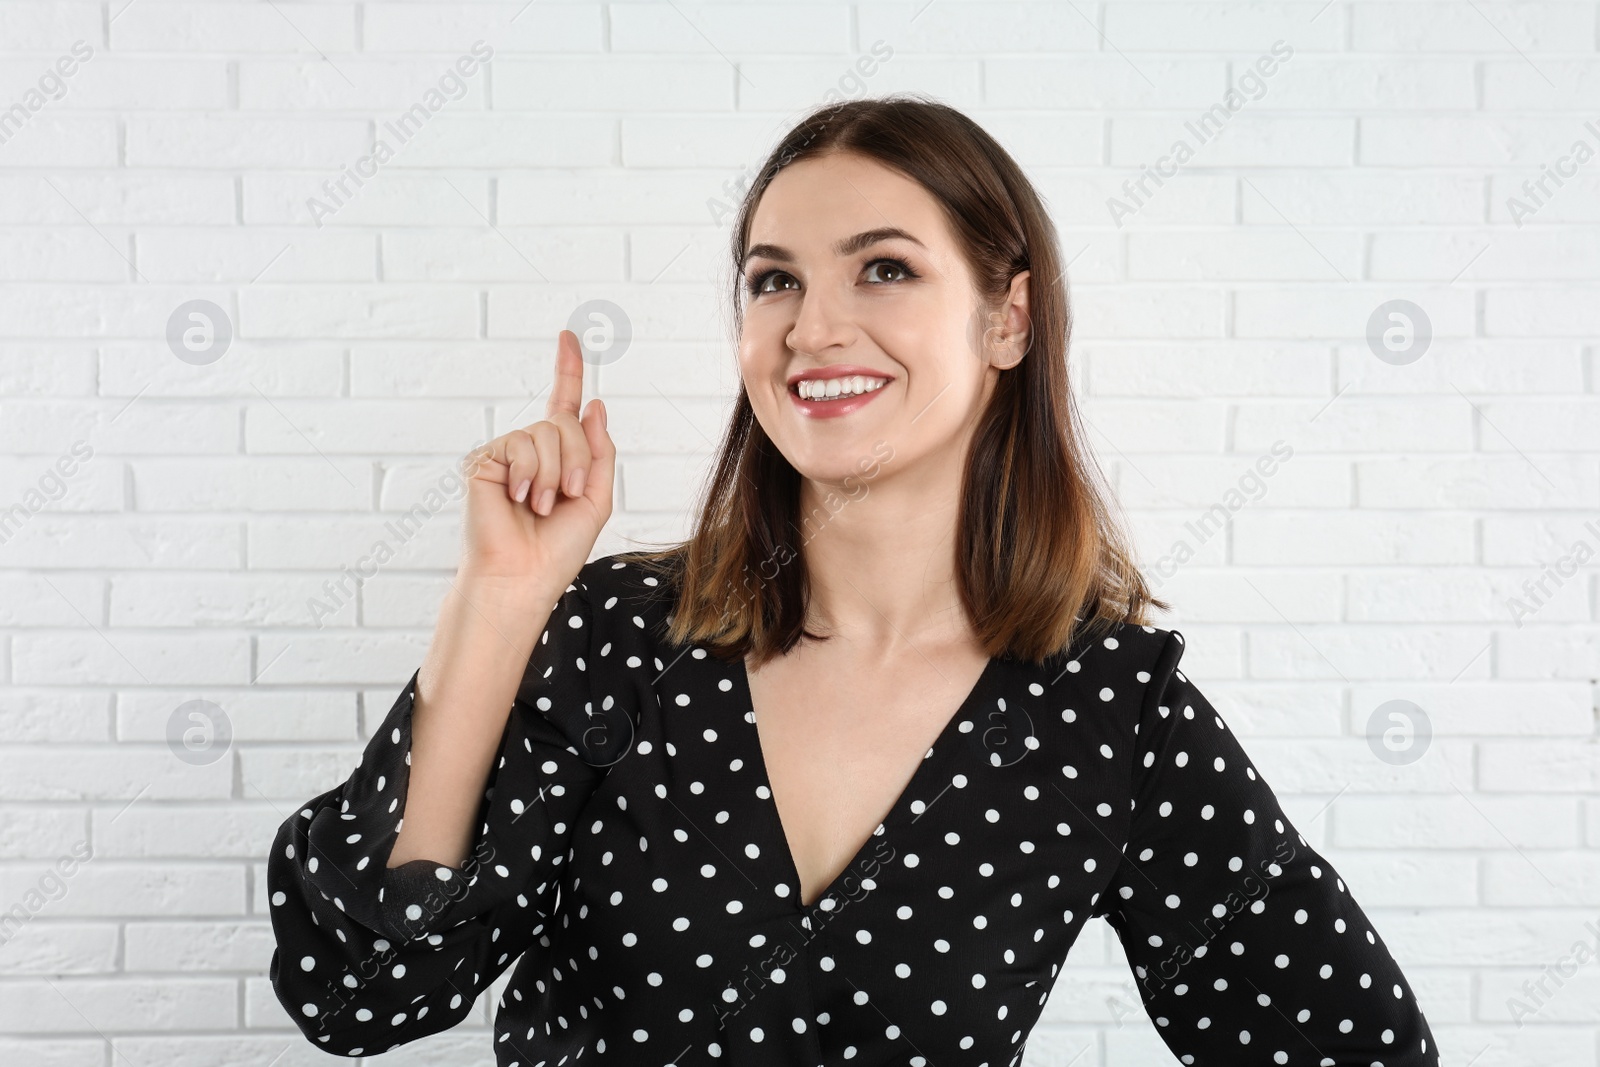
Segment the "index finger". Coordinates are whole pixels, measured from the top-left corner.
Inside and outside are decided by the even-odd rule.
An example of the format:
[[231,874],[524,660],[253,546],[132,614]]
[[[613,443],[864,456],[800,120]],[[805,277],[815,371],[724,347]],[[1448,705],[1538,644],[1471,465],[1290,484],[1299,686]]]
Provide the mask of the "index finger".
[[571,414],[575,419],[579,415],[582,397],[584,364],[577,336],[570,330],[562,330],[558,336],[558,348],[555,367],[555,379],[547,407],[547,417],[563,412]]

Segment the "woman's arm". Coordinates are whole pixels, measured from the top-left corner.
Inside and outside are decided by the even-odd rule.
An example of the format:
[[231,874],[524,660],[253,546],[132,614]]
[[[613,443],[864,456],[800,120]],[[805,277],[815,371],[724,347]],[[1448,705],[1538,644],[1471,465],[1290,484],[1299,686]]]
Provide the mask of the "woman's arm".
[[575,333],[562,330],[546,419],[503,435],[468,456],[462,568],[443,604],[427,657],[366,747],[361,762],[345,783],[314,799],[281,826],[267,864],[272,923],[277,943],[269,974],[277,997],[309,1039],[342,1054],[377,1053],[453,1025],[469,1012],[478,994],[541,933],[554,901],[574,821],[605,772],[585,756],[592,742],[592,703],[626,714],[649,685],[634,681],[631,698],[615,701],[604,691],[627,682],[590,609],[586,580],[601,572],[585,562],[612,510],[615,452],[599,399],[579,419],[584,365]]
[[[590,676],[577,665],[600,650],[581,574],[541,625],[544,636],[509,680],[503,662],[490,680],[470,680],[445,670],[428,725],[419,718],[415,674],[369,741],[350,779],[304,805],[280,827],[267,862],[267,887],[275,939],[270,976],[277,998],[307,1038],[331,1053],[372,1055],[449,1028],[467,1017],[480,993],[548,929],[574,825],[604,770],[584,754],[585,733],[593,728],[586,709],[595,699]],[[420,856],[389,867],[400,829],[425,813],[425,832],[412,837]],[[418,751],[425,754],[430,808],[421,807],[410,778]],[[489,735],[456,739],[460,729],[447,717],[455,711],[478,718],[476,729]],[[465,662],[474,662],[482,650],[455,649]],[[502,619],[507,634],[527,626]],[[490,715],[500,698],[510,714]],[[431,732],[418,747],[420,730]]]
[[1177,667],[1183,651],[1183,635],[1171,632],[1154,665],[1128,662],[1127,676],[1144,666],[1151,672],[1136,737],[1132,826],[1122,862],[1094,909],[1115,927],[1138,982],[1141,997],[1163,1040],[1184,1062],[1250,1067],[1283,1064],[1382,1064],[1386,1067],[1437,1067],[1437,1044],[1404,976],[1336,870],[1298,833],[1224,721]]
[[472,824],[515,694],[523,678],[537,635],[542,634],[561,589],[548,589],[548,583],[477,577],[459,574],[444,599],[431,643],[419,673],[413,718],[410,775],[404,822],[387,860],[389,868],[423,858],[456,867],[466,860],[474,834]]

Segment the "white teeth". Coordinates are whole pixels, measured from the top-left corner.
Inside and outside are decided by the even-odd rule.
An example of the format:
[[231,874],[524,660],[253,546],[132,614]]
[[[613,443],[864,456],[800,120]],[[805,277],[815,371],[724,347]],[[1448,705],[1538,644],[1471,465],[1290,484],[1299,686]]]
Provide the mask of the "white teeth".
[[858,375],[849,377],[820,380],[803,380],[797,384],[797,390],[801,398],[815,400],[833,399],[842,396],[853,396],[873,391],[887,384],[887,380]]

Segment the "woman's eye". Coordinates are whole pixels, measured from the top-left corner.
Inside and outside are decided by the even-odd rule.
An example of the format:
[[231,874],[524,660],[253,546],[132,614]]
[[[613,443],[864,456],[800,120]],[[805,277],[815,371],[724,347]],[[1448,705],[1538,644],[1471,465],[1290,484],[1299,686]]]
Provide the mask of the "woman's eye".
[[872,262],[867,268],[869,276],[878,268],[882,267],[899,274],[899,278],[881,279],[880,284],[884,281],[894,281],[918,277],[907,264],[895,259],[881,259]]
[[778,290],[768,287],[767,283],[778,278],[789,278],[789,276],[780,271],[770,271],[751,278],[747,284],[747,290],[751,295],[767,292],[773,292]]
[[[866,268],[867,275],[874,284],[882,284],[916,278],[920,276],[904,262],[896,259],[887,258],[873,261]],[[773,270],[751,277],[746,284],[746,290],[751,296],[797,288],[798,284],[792,276],[782,271]],[[873,277],[880,267],[892,273],[887,277]]]

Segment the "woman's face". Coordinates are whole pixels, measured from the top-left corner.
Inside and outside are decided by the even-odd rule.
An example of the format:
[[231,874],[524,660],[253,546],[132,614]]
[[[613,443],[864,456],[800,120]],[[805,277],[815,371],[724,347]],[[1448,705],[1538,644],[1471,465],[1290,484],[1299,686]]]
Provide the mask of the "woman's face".
[[918,184],[881,164],[853,154],[835,154],[791,164],[770,183],[754,214],[742,279],[745,314],[739,349],[740,372],[757,420],[784,456],[806,479],[835,486],[880,464],[884,472],[906,472],[931,458],[960,465],[973,424],[987,399],[999,367],[1013,365],[1026,349],[1026,272],[1012,286],[1021,306],[988,321],[964,258],[937,202]]

